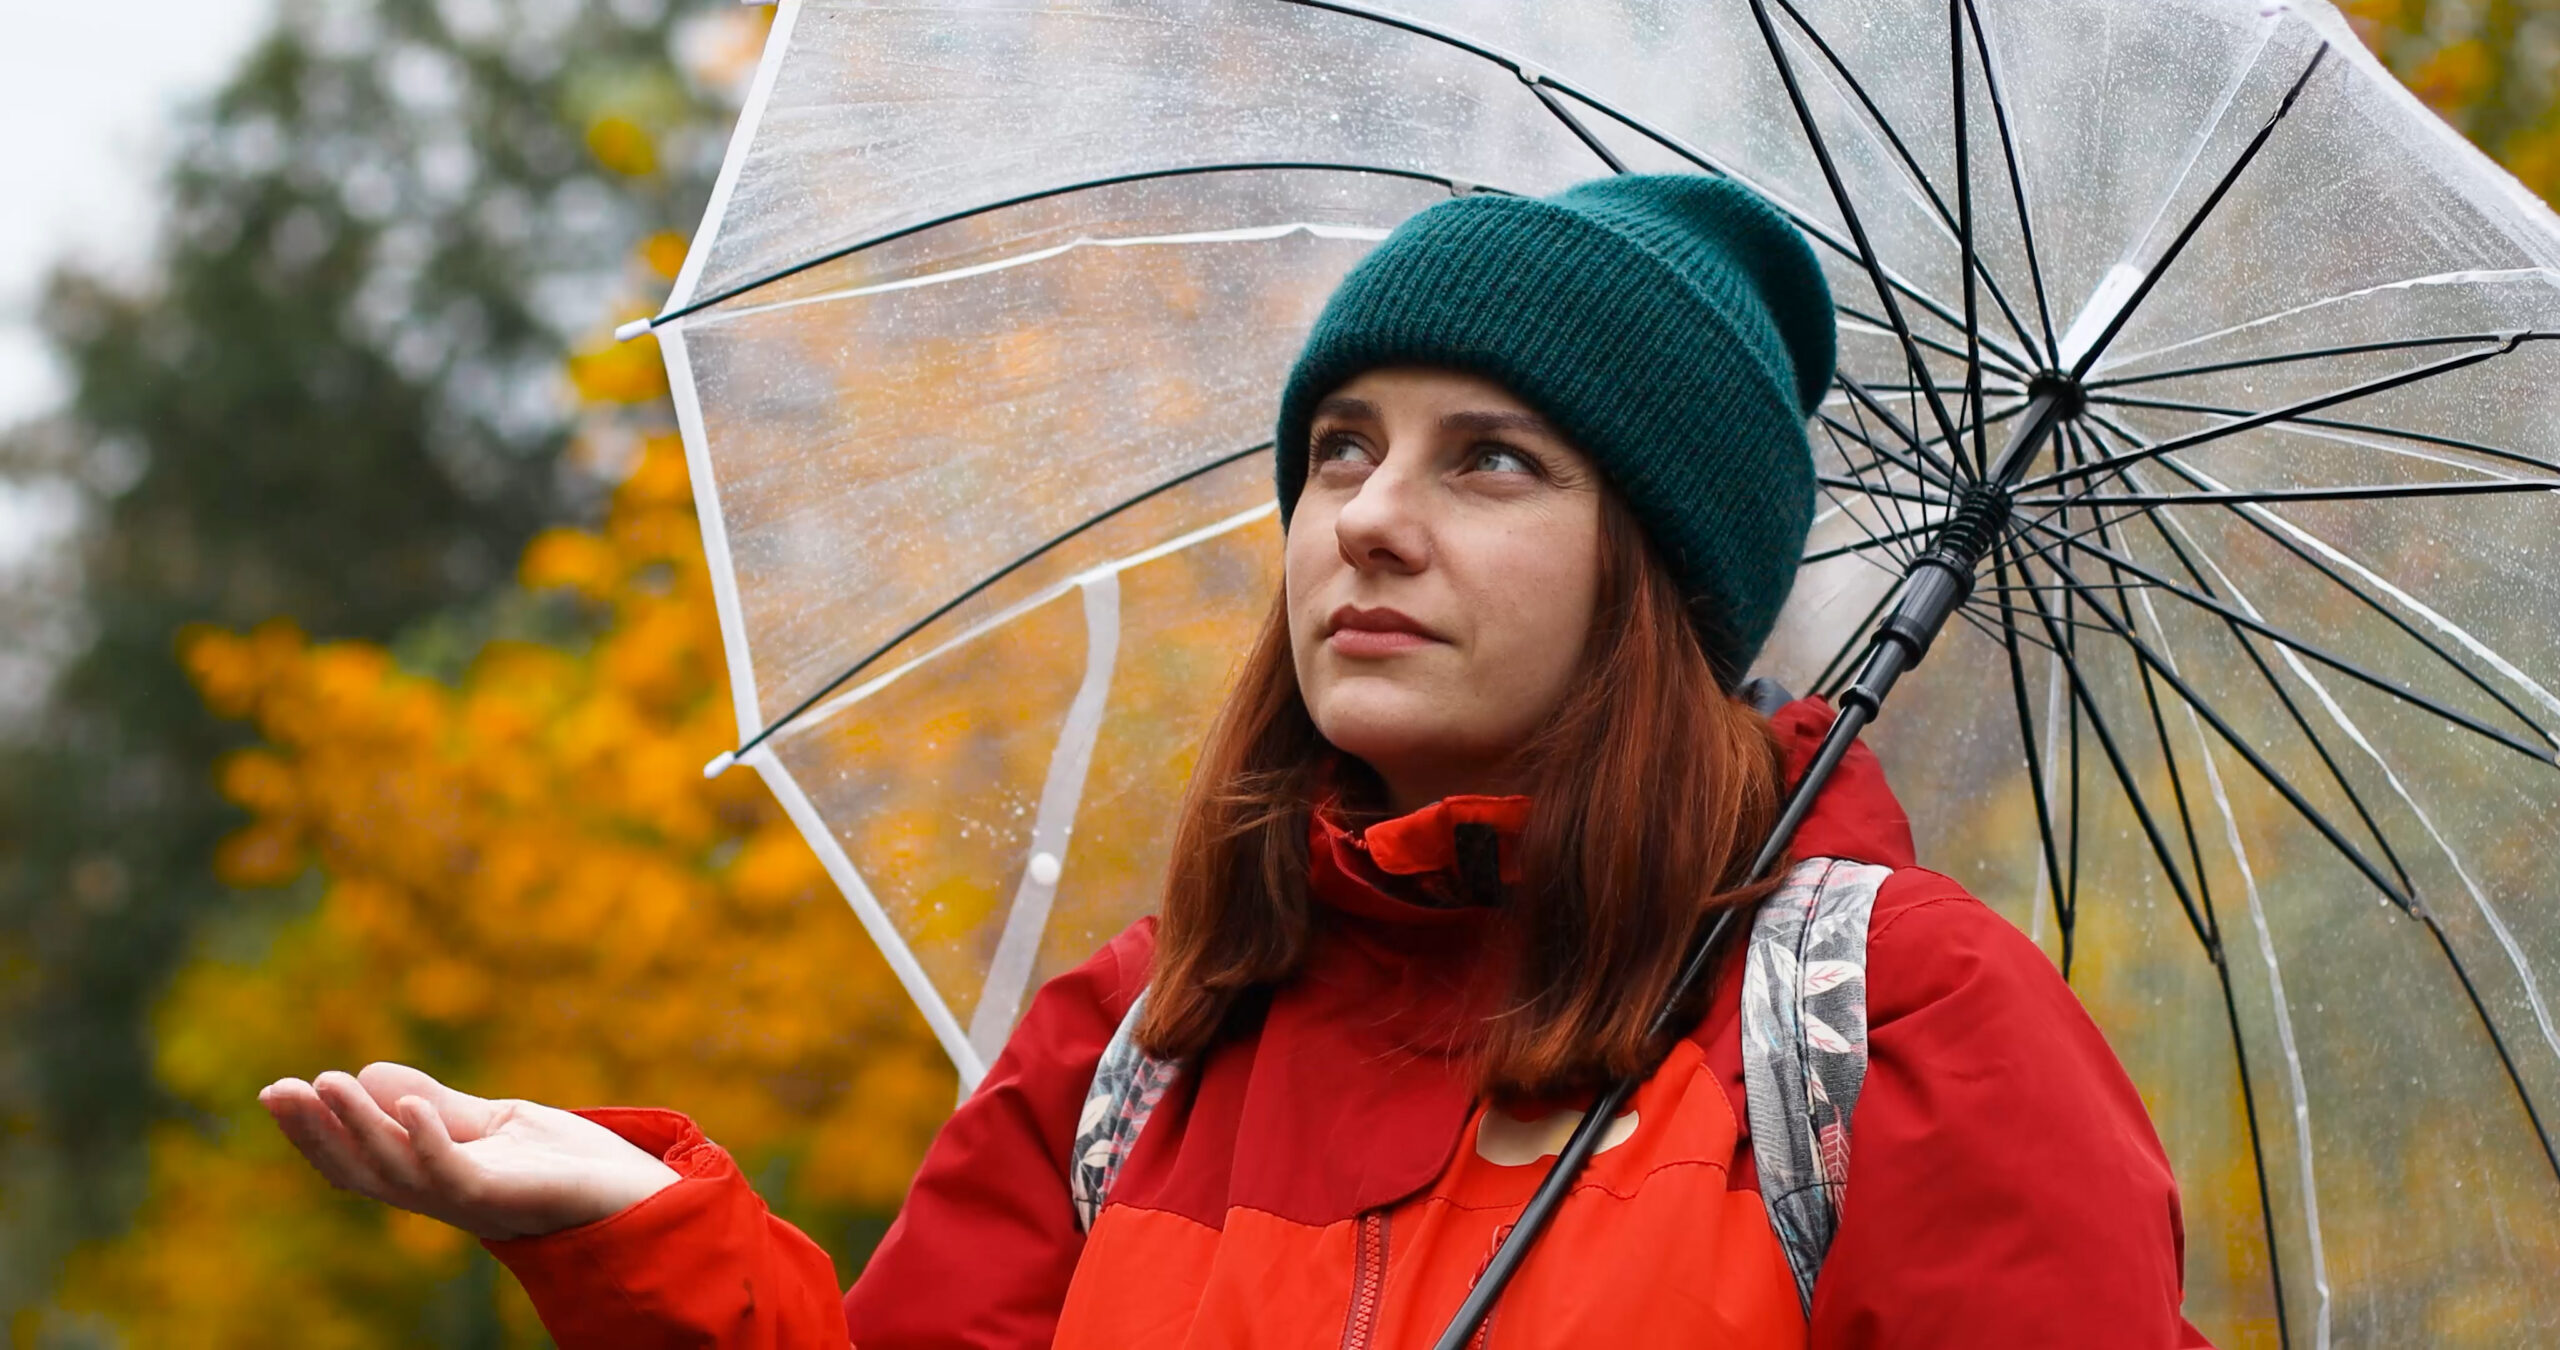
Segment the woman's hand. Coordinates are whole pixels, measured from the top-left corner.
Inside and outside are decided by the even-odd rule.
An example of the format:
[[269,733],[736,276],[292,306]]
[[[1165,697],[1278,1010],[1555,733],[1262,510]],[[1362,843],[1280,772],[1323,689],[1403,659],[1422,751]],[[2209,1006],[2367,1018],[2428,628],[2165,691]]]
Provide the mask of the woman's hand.
[[284,1078],[261,1091],[259,1099],[306,1158],[332,1185],[450,1223],[487,1240],[541,1235],[612,1216],[680,1179],[666,1164],[584,1117],[533,1102],[484,1099],[450,1089],[418,1069],[376,1062],[355,1075],[325,1071],[313,1082]]

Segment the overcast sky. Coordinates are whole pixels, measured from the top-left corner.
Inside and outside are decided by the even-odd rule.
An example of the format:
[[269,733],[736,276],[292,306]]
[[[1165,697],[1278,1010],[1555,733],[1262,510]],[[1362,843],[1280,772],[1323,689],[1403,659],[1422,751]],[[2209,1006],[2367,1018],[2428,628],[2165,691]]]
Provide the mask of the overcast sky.
[[111,266],[131,267],[143,256],[150,238],[154,168],[168,142],[164,130],[176,108],[211,91],[256,37],[273,9],[273,0],[0,0],[0,182],[9,185],[0,194],[0,425],[44,410],[60,392],[60,380],[33,337],[28,312],[48,263],[67,253]]

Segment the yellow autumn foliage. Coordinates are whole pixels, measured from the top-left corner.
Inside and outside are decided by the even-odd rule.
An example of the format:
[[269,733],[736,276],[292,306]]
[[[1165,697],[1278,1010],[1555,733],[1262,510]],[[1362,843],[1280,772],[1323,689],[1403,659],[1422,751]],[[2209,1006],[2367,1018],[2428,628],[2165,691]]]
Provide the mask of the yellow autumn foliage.
[[389,1058],[421,1064],[472,1091],[568,1104],[662,1104],[686,1110],[741,1158],[768,1197],[850,1264],[890,1209],[956,1092],[951,1069],[813,855],[750,774],[704,782],[698,766],[734,741],[716,622],[679,444],[653,435],[599,530],[550,530],[525,550],[519,576],[528,589],[569,591],[602,614],[597,638],[581,648],[492,642],[452,685],[405,671],[379,646],[313,642],[282,620],[247,633],[190,631],[181,653],[211,707],[254,724],[264,741],[224,763],[219,785],[251,818],[221,849],[217,866],[238,887],[302,885],[316,897],[308,910],[240,951],[212,949],[187,969],[159,1013],[159,1079],[202,1120],[155,1137],[150,1196],[131,1234],[78,1260],[64,1301],[108,1316],[139,1345],[346,1346],[453,1342],[464,1327],[501,1328],[507,1344],[542,1343],[523,1299],[458,1232],[331,1191],[287,1147],[253,1099],[266,1081]]

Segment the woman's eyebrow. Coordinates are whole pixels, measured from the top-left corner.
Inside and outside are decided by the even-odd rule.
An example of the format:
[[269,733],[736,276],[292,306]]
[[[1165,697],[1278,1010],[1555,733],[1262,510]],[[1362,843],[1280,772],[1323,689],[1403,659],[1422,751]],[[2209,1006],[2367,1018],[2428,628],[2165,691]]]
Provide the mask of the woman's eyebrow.
[[1376,405],[1366,400],[1346,395],[1333,395],[1317,403],[1310,416],[1310,422],[1330,417],[1346,420],[1378,420],[1379,410]]
[[1509,431],[1526,432],[1548,437],[1562,439],[1550,422],[1532,413],[1500,411],[1468,411],[1446,414],[1439,423],[1444,431],[1479,434]]

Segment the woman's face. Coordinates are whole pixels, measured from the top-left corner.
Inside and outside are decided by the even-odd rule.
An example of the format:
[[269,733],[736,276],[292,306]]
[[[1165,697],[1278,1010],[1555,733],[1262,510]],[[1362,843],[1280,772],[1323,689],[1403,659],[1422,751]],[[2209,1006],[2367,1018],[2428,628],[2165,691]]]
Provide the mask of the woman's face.
[[1286,540],[1285,579],[1294,665],[1303,697],[1318,729],[1335,747],[1368,763],[1386,781],[1393,809],[1404,812],[1455,793],[1509,791],[1512,755],[1558,706],[1579,665],[1598,599],[1601,481],[1591,462],[1535,411],[1488,378],[1435,369],[1389,368],[1366,372],[1332,392],[1316,408],[1310,428],[1310,464]]

